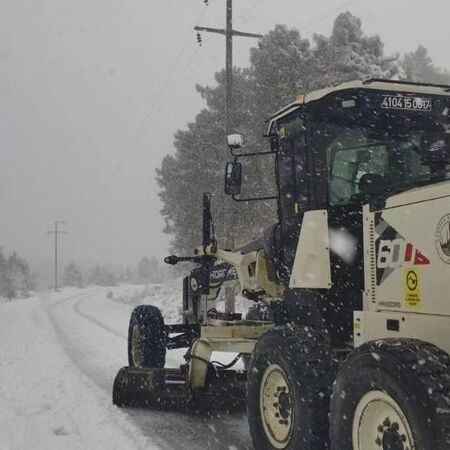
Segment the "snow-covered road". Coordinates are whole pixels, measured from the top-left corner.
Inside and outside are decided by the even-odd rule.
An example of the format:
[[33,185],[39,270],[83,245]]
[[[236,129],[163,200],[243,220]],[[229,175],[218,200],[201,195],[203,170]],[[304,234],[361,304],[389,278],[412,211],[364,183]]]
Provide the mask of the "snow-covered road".
[[[37,298],[0,304],[0,450],[59,449],[147,449],[251,449],[246,418],[244,413],[211,418],[192,414],[147,410],[119,409],[111,405],[111,390],[114,377],[118,369],[126,364],[126,337],[130,312],[138,302],[157,304],[164,312],[169,323],[176,319],[179,300],[173,287],[151,287],[144,298],[139,298],[135,287],[95,288],[67,290],[57,294],[48,294]],[[169,352],[168,365],[176,366],[181,353]]]

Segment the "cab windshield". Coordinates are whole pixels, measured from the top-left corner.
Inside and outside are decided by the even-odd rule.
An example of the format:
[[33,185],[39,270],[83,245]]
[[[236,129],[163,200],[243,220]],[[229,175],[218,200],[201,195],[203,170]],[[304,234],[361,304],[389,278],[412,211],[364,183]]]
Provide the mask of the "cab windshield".
[[[360,202],[364,198],[366,182],[381,184],[385,192],[398,192],[431,182],[433,178],[433,166],[427,157],[430,153],[432,146],[446,145],[447,135],[443,127],[436,123],[426,129],[412,128],[406,131],[396,130],[377,129],[370,126],[353,126],[329,123],[318,125],[315,134],[316,146],[326,158],[328,174],[328,199],[330,205],[343,205]],[[449,175],[444,167],[445,176]]]

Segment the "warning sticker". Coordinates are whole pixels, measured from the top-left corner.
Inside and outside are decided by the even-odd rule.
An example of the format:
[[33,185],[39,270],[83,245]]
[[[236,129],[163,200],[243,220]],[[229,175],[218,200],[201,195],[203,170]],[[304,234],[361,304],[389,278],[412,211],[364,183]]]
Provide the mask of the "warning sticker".
[[405,272],[405,302],[407,307],[416,308],[420,307],[422,301],[421,292],[421,284],[420,271],[417,269],[406,269]]

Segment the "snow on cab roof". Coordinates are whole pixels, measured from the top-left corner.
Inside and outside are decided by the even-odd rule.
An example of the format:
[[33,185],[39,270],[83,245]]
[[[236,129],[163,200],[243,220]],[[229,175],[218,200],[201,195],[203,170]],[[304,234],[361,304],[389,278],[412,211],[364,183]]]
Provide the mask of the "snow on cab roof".
[[375,90],[390,91],[400,93],[411,93],[446,96],[450,97],[450,85],[444,85],[421,83],[393,80],[371,79],[363,81],[359,80],[343,83],[337,86],[312,91],[304,95],[298,96],[296,100],[278,111],[271,116],[268,121],[267,136],[269,136],[275,122],[287,116],[298,109],[307,104],[321,99],[327,96],[341,91],[361,89],[370,90]]

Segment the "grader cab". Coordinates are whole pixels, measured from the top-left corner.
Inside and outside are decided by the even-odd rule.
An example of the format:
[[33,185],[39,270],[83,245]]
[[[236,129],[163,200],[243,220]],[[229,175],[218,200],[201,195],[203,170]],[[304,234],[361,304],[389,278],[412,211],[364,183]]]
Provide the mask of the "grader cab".
[[[442,450],[450,448],[450,192],[449,167],[450,86],[379,80],[357,81],[303,95],[268,120],[267,135],[275,162],[276,195],[259,198],[276,200],[279,220],[260,239],[233,251],[218,248],[212,225],[209,195],[204,196],[203,242],[192,257],[167,257],[168,264],[189,261],[198,265],[183,282],[183,324],[165,325],[160,311],[151,306],[139,306],[132,314],[129,331],[129,367],[123,368],[116,377],[112,401],[118,405],[178,403],[193,405],[204,396],[227,394],[227,398],[246,402],[251,435],[256,449],[341,450]],[[259,200],[241,196],[243,166],[239,159],[261,155],[246,151],[241,135],[230,135],[227,141],[234,159],[225,170],[225,191],[238,201]],[[247,318],[235,313],[218,312],[214,306],[220,289],[235,285],[240,295],[263,307]],[[177,369],[164,369],[166,349],[187,348],[184,364]],[[232,361],[226,363],[212,360],[212,352],[230,352]]]

